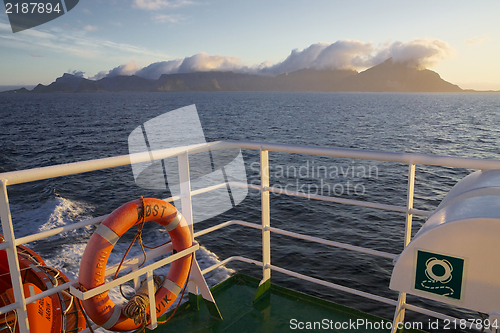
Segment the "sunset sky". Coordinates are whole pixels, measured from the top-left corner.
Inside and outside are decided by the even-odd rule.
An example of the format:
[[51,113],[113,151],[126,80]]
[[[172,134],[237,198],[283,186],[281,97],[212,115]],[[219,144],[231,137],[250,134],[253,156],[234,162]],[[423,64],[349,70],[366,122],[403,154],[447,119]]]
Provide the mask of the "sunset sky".
[[298,1],[170,0],[81,0],[75,8],[61,17],[37,27],[13,34],[4,9],[0,15],[0,85],[24,85],[49,84],[66,71],[94,79],[121,74],[157,78],[164,73],[187,72],[201,70],[229,70],[273,75],[308,67],[325,68],[351,68],[361,71],[391,57],[396,60],[413,62],[438,72],[443,79],[458,85],[463,89],[500,90],[500,0],[484,1],[355,1],[334,1],[310,0]]

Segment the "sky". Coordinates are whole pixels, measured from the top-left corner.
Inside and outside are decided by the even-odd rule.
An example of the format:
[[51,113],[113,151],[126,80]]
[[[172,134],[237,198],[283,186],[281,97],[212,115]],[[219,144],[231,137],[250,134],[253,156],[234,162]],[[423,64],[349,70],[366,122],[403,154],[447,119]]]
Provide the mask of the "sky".
[[271,75],[289,72],[303,68],[364,70],[391,57],[397,61],[406,61],[436,71],[445,80],[458,85],[464,89],[487,90],[500,90],[500,1],[440,1],[329,0],[246,1],[224,0],[80,0],[75,8],[50,22],[13,34],[5,10],[0,13],[0,85],[19,86],[49,84],[66,72],[92,79],[118,75],[136,75],[154,79],[165,73],[175,73],[205,70],[226,70]]

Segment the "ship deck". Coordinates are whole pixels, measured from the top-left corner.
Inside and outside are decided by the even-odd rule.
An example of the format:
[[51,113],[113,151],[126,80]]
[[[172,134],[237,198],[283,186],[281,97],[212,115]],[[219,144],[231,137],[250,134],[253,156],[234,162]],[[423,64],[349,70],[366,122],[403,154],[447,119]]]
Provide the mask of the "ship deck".
[[[260,297],[257,302],[253,302],[259,283],[259,279],[243,274],[236,274],[211,289],[222,316],[223,320],[213,318],[210,313],[201,296],[195,297],[180,306],[173,317],[167,322],[159,325],[154,331],[155,333],[168,332],[242,332],[289,332],[294,330],[303,331],[366,332],[390,332],[391,321],[331,302],[272,284],[266,295]],[[173,311],[159,318],[159,323],[169,317]],[[425,332],[419,330],[411,329],[401,332]],[[146,332],[154,332],[147,329]]]

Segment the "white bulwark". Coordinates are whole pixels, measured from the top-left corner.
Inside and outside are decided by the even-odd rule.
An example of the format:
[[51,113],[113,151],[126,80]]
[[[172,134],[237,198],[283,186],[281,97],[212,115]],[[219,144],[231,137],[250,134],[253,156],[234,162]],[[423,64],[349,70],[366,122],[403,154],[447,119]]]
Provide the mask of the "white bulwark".
[[498,237],[500,233],[500,170],[476,171],[457,183],[409,244],[397,259],[391,278],[390,289],[423,297],[493,315],[500,312],[500,265],[498,261],[500,257],[500,243]]

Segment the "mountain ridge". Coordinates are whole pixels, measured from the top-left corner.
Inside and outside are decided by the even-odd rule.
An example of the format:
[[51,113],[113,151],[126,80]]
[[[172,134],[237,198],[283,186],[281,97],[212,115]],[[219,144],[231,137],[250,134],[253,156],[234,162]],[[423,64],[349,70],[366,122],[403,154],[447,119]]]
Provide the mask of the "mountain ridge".
[[303,69],[275,76],[269,76],[254,74],[217,71],[211,71],[187,73],[163,74],[157,80],[147,79],[137,76],[124,76],[106,77],[96,81],[66,73],[47,86],[40,84],[30,91],[24,88],[9,91],[6,93],[51,93],[55,92],[74,93],[107,92],[167,92],[190,91],[270,91],[293,92],[465,92],[460,87],[444,80],[436,72],[426,69],[419,69],[407,63],[395,62],[390,58],[382,63],[361,72],[338,69],[333,70]]

